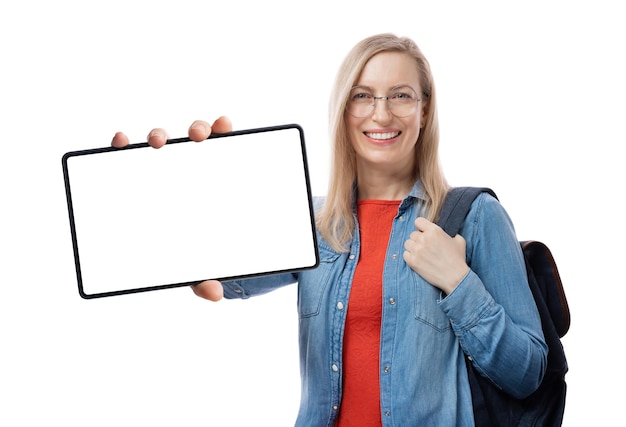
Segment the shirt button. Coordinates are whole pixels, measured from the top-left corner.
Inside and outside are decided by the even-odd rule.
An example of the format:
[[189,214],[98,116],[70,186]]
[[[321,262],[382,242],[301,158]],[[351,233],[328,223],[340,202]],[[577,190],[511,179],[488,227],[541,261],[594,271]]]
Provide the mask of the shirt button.
[[353,254],[352,253],[349,257],[350,261],[351,260],[355,259],[355,255]]
[[385,411],[385,416],[390,416],[390,411]]
[[331,368],[334,372],[338,372],[339,369],[337,365],[336,364],[332,364]]
[[385,366],[384,368],[384,372],[387,373],[391,372],[390,371],[390,367],[389,366]]
[[404,221],[405,219],[405,218],[402,214],[399,218],[400,221]]
[[396,301],[395,298],[390,298],[389,301],[390,304],[393,305],[397,302]]
[[338,409],[338,406],[337,405],[333,405],[332,409],[335,411],[339,410]]
[[338,302],[336,306],[338,308],[336,309],[342,310],[344,309],[344,305],[341,301],[339,302]]
[[398,255],[396,254],[394,254],[390,257],[394,260],[396,260],[398,257]]
[[469,356],[467,357],[470,362],[474,360],[473,359],[471,356]]

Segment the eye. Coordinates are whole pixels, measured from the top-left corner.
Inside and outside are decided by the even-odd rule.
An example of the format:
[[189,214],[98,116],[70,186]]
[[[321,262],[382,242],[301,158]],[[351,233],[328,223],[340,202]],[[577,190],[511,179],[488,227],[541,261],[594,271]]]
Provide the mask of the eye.
[[417,99],[417,95],[411,88],[407,87],[402,87],[394,90],[389,96],[390,99],[396,101],[400,103],[409,103],[413,102]]
[[362,89],[356,89],[351,92],[350,97],[350,101],[353,102],[362,103],[369,102],[373,99],[373,95],[369,92]]
[[406,93],[397,93],[392,96],[392,97],[396,99],[411,99],[411,95]]

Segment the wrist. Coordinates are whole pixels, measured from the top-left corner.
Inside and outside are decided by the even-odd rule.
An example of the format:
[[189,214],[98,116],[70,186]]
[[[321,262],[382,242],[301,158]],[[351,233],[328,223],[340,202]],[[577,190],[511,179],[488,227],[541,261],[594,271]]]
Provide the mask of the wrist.
[[462,282],[468,274],[470,270],[469,266],[465,265],[464,267],[455,270],[455,274],[450,274],[450,280],[447,280],[445,284],[440,288],[446,295],[450,295]]

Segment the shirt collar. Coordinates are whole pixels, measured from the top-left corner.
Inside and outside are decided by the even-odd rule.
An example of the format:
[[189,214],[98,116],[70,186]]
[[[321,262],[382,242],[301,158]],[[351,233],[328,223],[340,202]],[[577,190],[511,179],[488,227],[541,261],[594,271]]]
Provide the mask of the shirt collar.
[[415,199],[419,199],[425,202],[426,196],[423,187],[420,180],[418,179],[413,186],[409,194],[405,197],[400,205],[399,210],[402,211],[406,209],[414,203]]
[[405,200],[409,198],[415,198],[420,199],[425,201],[427,198],[420,180],[417,180],[413,186],[411,190],[405,199]]

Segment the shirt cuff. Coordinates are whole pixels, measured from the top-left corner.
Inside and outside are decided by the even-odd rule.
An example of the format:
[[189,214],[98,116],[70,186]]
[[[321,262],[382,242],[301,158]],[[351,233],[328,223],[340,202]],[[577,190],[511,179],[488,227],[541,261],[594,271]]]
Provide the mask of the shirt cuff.
[[245,299],[249,297],[246,293],[244,288],[240,284],[235,281],[231,281],[229,282],[222,282],[224,293],[224,298],[229,299]]
[[474,272],[470,270],[451,294],[440,300],[438,303],[440,307],[448,317],[455,329],[466,330],[470,329],[476,325],[494,306],[495,302],[492,297],[486,289],[480,279]]

